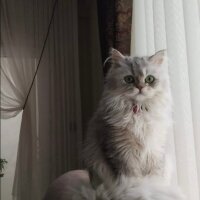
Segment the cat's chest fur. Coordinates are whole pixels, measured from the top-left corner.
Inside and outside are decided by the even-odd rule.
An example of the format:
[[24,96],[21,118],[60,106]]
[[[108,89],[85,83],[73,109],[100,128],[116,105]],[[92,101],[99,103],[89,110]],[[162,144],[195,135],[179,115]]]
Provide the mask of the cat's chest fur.
[[133,163],[133,168],[138,174],[143,175],[162,173],[161,170],[163,162],[164,155],[164,149],[166,130],[166,123],[162,116],[156,116],[151,112],[146,111],[137,114],[133,114],[132,118],[128,124],[128,132],[132,137],[133,141],[137,141],[133,143],[140,144],[138,145],[133,145],[132,148],[132,159],[130,159],[134,164]]
[[133,113],[127,124],[127,126],[129,133],[130,134],[136,138],[143,144],[144,144],[145,148],[150,151],[158,150],[158,148],[161,148],[163,143],[165,142],[165,138],[167,130],[167,118],[161,114],[160,115],[155,113],[153,112],[155,111],[145,111],[140,113],[136,114]]
[[129,176],[142,176],[158,174],[162,174],[163,158],[166,129],[166,124],[165,118],[161,115],[156,114],[151,111],[144,111],[136,114],[132,112],[128,112],[120,121],[123,128],[119,129],[113,134],[111,138],[110,145],[114,145],[113,150],[115,151],[111,157],[115,155],[120,156],[121,162],[117,163],[116,160],[113,164],[118,164],[121,171]]

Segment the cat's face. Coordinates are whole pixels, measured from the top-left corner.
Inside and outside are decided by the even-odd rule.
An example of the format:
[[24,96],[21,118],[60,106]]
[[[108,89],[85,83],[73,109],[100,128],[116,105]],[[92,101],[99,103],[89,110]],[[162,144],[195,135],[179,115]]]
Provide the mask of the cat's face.
[[112,66],[106,77],[106,89],[114,95],[122,95],[125,97],[137,102],[142,102],[148,99],[152,98],[157,94],[167,89],[168,85],[168,75],[165,63],[165,51],[159,51],[154,55],[150,57],[130,57],[124,56],[114,48],[111,52],[111,56]]

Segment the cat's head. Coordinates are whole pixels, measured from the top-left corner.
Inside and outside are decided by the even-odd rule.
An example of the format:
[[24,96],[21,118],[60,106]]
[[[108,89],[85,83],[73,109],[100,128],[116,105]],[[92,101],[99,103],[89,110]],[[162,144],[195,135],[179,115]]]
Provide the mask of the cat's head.
[[105,79],[105,90],[113,95],[122,95],[125,97],[137,102],[142,102],[148,99],[150,99],[159,94],[167,90],[169,86],[168,82],[168,72],[166,62],[166,51],[162,50],[158,52],[151,56],[141,57],[133,57],[125,56],[115,49],[112,49],[110,53],[110,60],[112,64],[110,69]]

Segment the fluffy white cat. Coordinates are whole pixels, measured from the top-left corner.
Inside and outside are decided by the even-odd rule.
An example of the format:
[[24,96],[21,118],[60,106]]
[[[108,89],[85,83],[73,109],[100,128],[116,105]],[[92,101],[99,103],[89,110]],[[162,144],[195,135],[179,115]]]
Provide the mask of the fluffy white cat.
[[185,198],[177,187],[170,185],[170,179],[171,169],[165,146],[166,146],[166,138],[172,123],[171,116],[171,107],[172,103],[165,51],[163,50],[149,57],[131,57],[122,55],[119,51],[112,49],[111,54],[109,58],[112,64],[105,79],[104,91],[97,110],[90,122],[84,147],[84,160],[89,172],[93,189],[83,189],[76,198],[92,200],[94,199],[111,200],[181,200]]

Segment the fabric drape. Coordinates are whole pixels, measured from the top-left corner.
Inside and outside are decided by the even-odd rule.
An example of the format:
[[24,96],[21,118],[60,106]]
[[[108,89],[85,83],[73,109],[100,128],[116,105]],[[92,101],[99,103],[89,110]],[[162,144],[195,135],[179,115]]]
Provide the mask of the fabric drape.
[[81,95],[82,118],[83,136],[85,136],[85,132],[87,128],[88,122],[96,108],[102,91],[103,85],[103,72],[101,60],[101,51],[99,31],[98,21],[97,4],[96,0],[95,1],[85,0],[78,0],[78,29],[79,51],[80,87]]
[[[48,186],[55,178],[69,170],[82,167],[81,154],[81,145],[87,123],[96,106],[102,85],[102,70],[99,40],[97,17],[97,8],[96,1],[83,0],[81,1],[68,0],[70,1],[59,0],[55,11],[55,15],[53,21],[37,75],[25,108],[23,112],[18,151],[17,162],[13,192],[13,199],[18,200],[41,200]],[[54,2],[53,0],[47,0],[43,1],[35,0],[30,1],[22,0],[16,1],[12,0],[2,1],[4,14],[2,20],[8,21],[3,26],[2,33],[5,35],[2,37],[3,49],[1,57],[4,65],[4,69],[9,76],[5,77],[6,82],[2,82],[1,93],[9,94],[4,99],[5,102],[4,111],[1,106],[1,111],[6,113],[0,116],[12,117],[16,115],[23,107],[25,99],[37,65],[46,34]],[[20,51],[19,64],[16,62],[15,56]],[[13,46],[14,43],[10,43],[11,40],[16,40],[17,45]],[[10,35],[5,33],[10,31]],[[8,62],[14,63],[12,66]],[[13,47],[15,51],[11,51]]]
[[199,77],[200,71],[200,45],[200,9],[198,0],[193,0],[189,1],[185,0],[173,0],[169,1],[159,0],[133,0],[133,7],[132,33],[131,52],[132,55],[150,55],[159,50],[163,49],[167,49],[169,60],[169,72],[170,76],[172,93],[174,101],[173,114],[174,123],[169,148],[174,158],[176,169],[175,173],[173,177],[178,183],[186,194],[188,199],[199,200],[200,182],[200,112],[200,81]]
[[[1,118],[5,118],[4,119],[16,116],[23,108],[24,104],[31,82],[33,76],[35,71],[36,66],[40,52],[40,48],[44,39],[45,34],[47,27],[44,23],[41,30],[38,22],[36,25],[36,20],[33,16],[37,15],[37,12],[40,12],[41,7],[39,8],[37,3],[32,4],[29,2],[25,2],[21,0],[17,1],[7,0],[9,1],[2,1],[1,6]],[[48,7],[51,8],[51,4],[46,2],[46,12],[48,12]],[[49,21],[48,15],[44,16],[43,22]],[[23,14],[28,10],[30,11],[26,13],[26,18]],[[40,35],[38,39],[37,35]]]
[[[11,0],[1,1],[1,80],[1,118],[6,119],[16,116],[19,112],[23,110],[24,105],[36,68],[47,30],[53,5],[53,1],[22,1],[24,0],[15,1]],[[29,102],[25,109],[22,120],[18,154],[14,188],[13,193],[14,199],[29,199],[33,193],[33,197],[38,197],[38,190],[37,185],[41,181],[37,173],[38,169],[38,149],[36,148],[38,144],[37,131],[37,103],[36,86],[34,85],[31,95],[29,98]]]
[[[98,16],[100,36],[101,47],[102,61],[103,63],[105,60],[109,55],[109,51],[111,47],[117,49],[124,54],[130,54],[131,29],[132,15],[132,0],[113,0],[109,1],[105,0],[98,0]],[[107,70],[108,70],[109,66],[105,66],[104,70],[104,74],[106,74]]]
[[[61,174],[67,171],[81,166],[80,159],[80,147],[79,143],[82,139],[80,93],[79,70],[78,47],[77,12],[77,2],[73,1],[59,1],[51,28],[48,40],[41,62],[35,83],[30,96],[23,114],[19,146],[15,181],[13,194],[16,199],[38,199],[42,199],[48,185],[57,177]],[[32,98],[36,95],[36,99]]]

